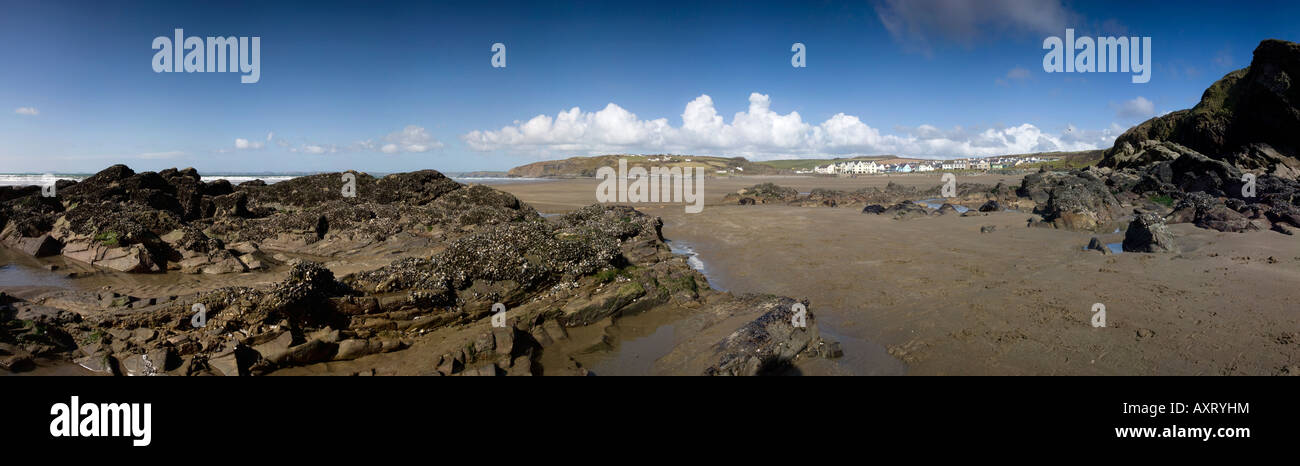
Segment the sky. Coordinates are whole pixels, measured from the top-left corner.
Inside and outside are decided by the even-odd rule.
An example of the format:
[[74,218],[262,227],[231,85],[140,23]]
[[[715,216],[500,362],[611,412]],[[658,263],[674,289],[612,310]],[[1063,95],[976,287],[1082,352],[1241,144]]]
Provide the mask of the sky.
[[[445,171],[500,170],[541,160],[610,153],[743,156],[754,160],[884,154],[942,158],[1109,147],[1122,131],[1153,116],[1195,105],[1204,89],[1225,74],[1248,65],[1255,46],[1266,37],[1300,41],[1300,2],[1133,2],[1037,0],[883,0],[848,2],[256,2],[88,2],[0,0],[0,172],[87,173],[121,162],[141,171],[191,166],[207,172],[403,171],[430,168]],[[1045,38],[1065,36],[1066,27],[1083,36],[1151,37],[1151,81],[1135,85],[1131,73],[1047,73],[1043,67]],[[154,72],[156,36],[172,37],[178,27],[189,37],[260,37],[260,80],[246,85],[237,73]],[[792,67],[794,43],[804,44],[804,67]],[[504,67],[493,67],[496,43],[505,45]]]

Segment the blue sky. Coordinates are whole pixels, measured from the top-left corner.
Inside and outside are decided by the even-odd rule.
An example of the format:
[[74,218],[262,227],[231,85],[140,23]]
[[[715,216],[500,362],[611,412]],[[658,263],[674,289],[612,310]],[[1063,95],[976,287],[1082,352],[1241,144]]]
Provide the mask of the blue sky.
[[[198,4],[2,1],[0,40],[0,172],[86,172],[123,162],[141,171],[188,165],[209,172],[315,171],[353,169],[380,172],[432,168],[447,171],[502,169],[538,160],[601,153],[682,153],[762,159],[886,153],[934,158],[1046,149],[1105,147],[1123,130],[1151,116],[1194,105],[1204,88],[1227,72],[1248,65],[1254,46],[1265,37],[1300,41],[1297,2],[1063,2],[1055,0],[888,0],[853,2],[532,2],[203,2]],[[1153,41],[1151,82],[1133,85],[1129,73],[1048,74],[1042,68],[1044,38],[1063,35],[1066,26],[1083,35],[1150,36]],[[237,73],[154,73],[152,39],[171,35],[176,27],[193,36],[260,36],[262,77],[256,84],[241,84]],[[791,67],[791,44],[806,44],[807,68]],[[506,68],[491,67],[491,46],[506,44]]]

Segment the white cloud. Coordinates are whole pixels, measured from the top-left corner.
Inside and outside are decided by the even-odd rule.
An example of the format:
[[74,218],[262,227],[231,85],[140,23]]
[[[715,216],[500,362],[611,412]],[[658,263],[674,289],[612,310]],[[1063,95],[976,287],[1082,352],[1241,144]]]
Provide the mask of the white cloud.
[[21,115],[35,116],[40,114],[39,109],[32,107],[20,107],[15,109],[14,113]]
[[928,124],[912,128],[896,128],[897,134],[886,134],[866,124],[857,116],[839,113],[818,124],[803,121],[799,112],[780,114],[770,109],[770,96],[752,93],[747,111],[737,112],[728,124],[718,113],[710,96],[702,95],[685,105],[681,127],[674,127],[664,118],[644,120],[612,102],[597,112],[584,112],[575,107],[554,116],[542,115],[495,130],[475,130],[461,137],[472,149],[480,151],[506,150],[547,156],[554,152],[612,153],[665,151],[669,152],[751,157],[755,159],[857,154],[892,154],[922,157],[981,156],[1058,150],[1085,150],[1110,145],[1119,133],[1107,130],[1086,133],[1070,128],[1058,135],[1049,134],[1031,124],[975,130],[958,127],[946,132]]
[[235,148],[242,150],[251,150],[260,149],[264,147],[264,143],[259,141],[250,141],[246,139],[240,138],[235,139]]
[[443,144],[432,137],[425,128],[414,125],[409,125],[399,131],[391,133],[384,138],[390,143],[384,145],[381,149],[384,153],[395,153],[399,151],[408,152],[427,152],[431,150],[443,147]]
[[1116,114],[1118,118],[1127,120],[1142,119],[1148,118],[1155,115],[1154,103],[1140,95],[1134,99],[1129,100],[1117,105],[1112,105],[1116,110]]

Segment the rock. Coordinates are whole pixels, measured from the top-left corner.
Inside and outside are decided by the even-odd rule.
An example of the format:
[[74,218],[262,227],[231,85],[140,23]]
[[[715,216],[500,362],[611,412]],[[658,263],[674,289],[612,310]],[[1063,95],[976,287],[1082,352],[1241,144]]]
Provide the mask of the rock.
[[1300,126],[1300,87],[1292,84],[1300,73],[1300,44],[1268,38],[1258,44],[1249,67],[1228,74],[1210,86],[1194,108],[1174,112],[1151,119],[1127,131],[1116,139],[1114,148],[1106,152],[1101,166],[1124,167],[1142,163],[1139,157],[1145,141],[1154,140],[1175,143],[1242,168],[1257,168],[1276,173],[1290,173],[1299,165],[1295,158],[1300,147],[1300,133],[1294,130]]
[[[729,203],[734,202],[740,204],[740,199],[744,198],[748,198],[759,204],[780,203],[784,204],[795,200],[799,197],[799,193],[797,189],[780,186],[770,182],[768,183],[763,183],[731,193],[724,197],[724,202]],[[742,205],[753,205],[751,204],[741,204]]]
[[32,355],[26,351],[17,348],[9,350],[0,350],[0,368],[13,372],[21,372],[31,370],[35,368],[35,363]]
[[877,204],[868,205],[862,209],[861,213],[868,214],[866,213],[875,214],[881,214],[885,212],[886,208],[882,206]]
[[257,244],[250,241],[245,241],[232,244],[227,248],[233,251],[237,252],[242,255],[260,252],[259,246]]
[[239,262],[245,265],[246,269],[252,271],[261,270],[265,267],[261,260],[257,258],[255,254],[246,254],[238,257]]
[[1120,203],[1099,176],[1089,171],[1077,170],[1069,173],[1044,172],[1027,175],[1023,180],[1017,194],[1029,198],[1037,204],[1033,212],[1042,215],[1043,222],[1051,224],[1057,228],[1079,231],[1098,231],[1105,228],[1118,217]]
[[136,273],[160,272],[162,269],[154,263],[147,250],[143,245],[136,244],[127,247],[113,248],[104,251],[100,260],[95,261],[91,264],[123,272]]
[[996,231],[996,226],[994,225],[986,225],[980,227],[980,231],[982,234],[985,233],[991,233]]
[[756,203],[755,199],[754,199],[750,197],[744,197],[740,199],[739,198],[738,205],[755,205]]
[[979,207],[978,210],[980,212],[994,212],[1002,210],[1001,206],[999,204],[996,200],[989,200]]
[[1104,243],[1097,237],[1092,237],[1087,247],[1088,250],[1093,250],[1100,251],[1104,255],[1108,255],[1112,253],[1109,247]]
[[241,191],[233,193],[214,197],[212,201],[214,209],[213,217],[251,217],[251,213],[247,210],[248,196],[246,192]]
[[281,361],[282,364],[301,365],[330,360],[336,354],[338,345],[335,343],[325,341],[321,339],[312,339],[303,344],[292,347],[288,350]]
[[141,346],[145,345],[147,342],[151,341],[156,337],[157,333],[155,330],[148,328],[141,327],[133,330],[131,334],[130,341],[134,344]]
[[931,213],[924,207],[912,202],[900,202],[886,209],[882,214],[891,216],[896,220],[906,220],[928,216]]
[[1245,216],[1223,205],[1218,205],[1207,210],[1197,212],[1194,223],[1199,227],[1226,232],[1239,232],[1260,230],[1260,228]]
[[370,354],[377,353],[383,346],[378,344],[374,345],[368,340],[364,339],[354,339],[341,340],[338,346],[338,350],[334,357],[334,360],[348,360],[355,359]]
[[458,373],[462,371],[464,367],[464,360],[457,356],[444,355],[440,360],[436,368],[437,372],[443,375],[450,375]]
[[1155,214],[1143,212],[1135,212],[1136,216],[1129,226],[1122,245],[1124,252],[1165,253],[1176,253],[1180,251],[1163,220]]
[[74,360],[76,364],[97,375],[116,375],[116,366],[113,360],[107,352],[100,351]]
[[47,233],[34,238],[23,237],[16,235],[6,238],[2,243],[27,254],[36,257],[45,257],[59,254],[63,246],[62,243],[52,237]]
[[238,376],[247,374],[242,368],[234,352],[230,352],[218,357],[212,358],[208,360],[208,366],[215,371],[218,375],[229,376]]
[[766,310],[761,316],[745,325],[714,346],[714,362],[705,370],[704,375],[755,375],[778,374],[785,370],[796,356],[810,348],[816,348],[821,341],[811,311],[804,310],[806,327],[795,327],[794,322],[795,312],[792,307],[797,302],[789,298],[777,298],[762,301],[757,305]]
[[637,282],[611,284],[600,293],[585,299],[580,298],[569,301],[561,310],[564,321],[567,325],[586,325],[616,314],[621,309],[646,294],[644,286]]
[[294,338],[291,332],[287,331],[281,331],[277,337],[265,342],[251,346],[263,359],[273,364],[278,364],[285,360],[293,343]]
[[167,362],[170,356],[169,350],[161,348],[144,354],[137,354],[129,356],[121,360],[121,367],[126,376],[151,376],[158,375],[166,371]]
[[496,354],[508,356],[514,352],[516,339],[514,327],[506,327],[504,328],[493,328],[492,333],[494,337],[495,345]]
[[334,311],[342,315],[347,315],[351,316],[358,315],[373,314],[381,312],[380,304],[378,299],[374,297],[366,297],[344,296],[343,297],[329,298],[329,302]]
[[1156,334],[1152,330],[1145,328],[1140,328],[1136,330],[1136,337],[1140,340],[1146,339],[1154,336]]

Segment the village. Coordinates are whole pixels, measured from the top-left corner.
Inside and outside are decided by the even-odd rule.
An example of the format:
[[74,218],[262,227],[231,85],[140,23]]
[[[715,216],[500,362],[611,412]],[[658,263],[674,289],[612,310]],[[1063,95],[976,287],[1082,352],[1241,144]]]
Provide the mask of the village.
[[856,175],[865,174],[914,173],[932,172],[939,170],[990,170],[1007,169],[1025,165],[1056,160],[1052,157],[1031,156],[1001,157],[907,162],[891,163],[882,163],[872,160],[852,160],[833,163],[809,169],[797,170],[796,173],[801,174]]

